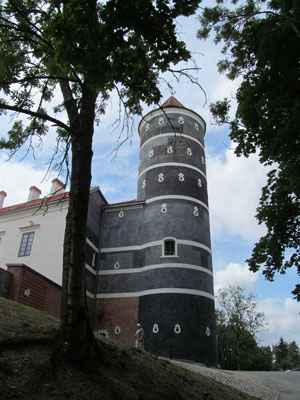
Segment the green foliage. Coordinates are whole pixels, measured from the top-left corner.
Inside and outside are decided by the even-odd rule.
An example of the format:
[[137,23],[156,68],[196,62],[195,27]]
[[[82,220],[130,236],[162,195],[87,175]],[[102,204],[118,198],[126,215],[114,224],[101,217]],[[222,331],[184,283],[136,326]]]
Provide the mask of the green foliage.
[[[247,157],[252,153],[258,152],[261,163],[272,166],[267,183],[263,190],[256,216],[260,224],[264,223],[267,228],[267,234],[261,238],[254,248],[251,258],[247,260],[252,271],[257,271],[263,266],[263,273],[268,280],[273,280],[276,271],[284,275],[287,268],[295,267],[300,276],[300,182],[299,178],[300,152],[299,125],[300,126],[300,8],[298,0],[249,0],[241,2],[237,0],[233,1],[229,8],[225,6],[223,0],[219,0],[215,7],[205,8],[199,18],[201,26],[198,34],[199,38],[206,38],[214,30],[216,43],[223,42],[223,53],[229,56],[218,62],[220,72],[226,72],[230,80],[240,76],[242,79],[236,95],[237,107],[234,120],[230,120],[228,114],[230,106],[228,99],[212,104],[211,111],[218,124],[228,123],[230,128],[230,137],[236,145],[235,152],[238,156],[243,155]],[[300,285],[296,284],[293,294],[300,302]]]
[[[219,361],[223,369],[241,369],[246,370],[257,369],[256,365],[261,356],[255,339],[257,332],[263,328],[264,324],[264,314],[257,311],[258,302],[254,294],[245,294],[245,290],[237,286],[219,290],[217,298],[220,307],[216,310],[219,357]],[[259,365],[264,365],[261,361]]]
[[275,347],[275,359],[277,363],[281,363],[283,360],[288,358],[288,351],[289,347],[287,341],[286,343],[282,337],[281,337],[279,342]]
[[214,118],[217,124],[221,124],[228,123],[229,121],[228,113],[230,109],[230,101],[226,98],[225,97],[223,101],[218,101],[215,103],[210,105],[210,111]]
[[[81,100],[83,87],[87,87],[100,95],[99,110],[103,113],[102,99],[107,100],[111,91],[116,88],[124,106],[128,108],[128,112],[141,113],[141,102],[158,103],[161,97],[158,82],[159,73],[167,71],[171,65],[190,58],[190,54],[182,41],[177,40],[175,18],[180,15],[188,16],[195,12],[200,1],[192,0],[188,1],[176,0],[170,4],[168,0],[154,1],[131,1],[117,2],[113,0],[102,2],[94,1],[35,1],[7,0],[0,3],[0,90],[4,92],[17,113],[28,109],[36,113],[37,119],[41,105],[52,100],[57,85],[67,81],[71,86],[71,92],[79,111],[82,105]],[[15,139],[15,134],[11,133],[6,147],[10,149],[15,142],[17,147],[21,141]],[[61,105],[55,107],[55,111],[65,109],[65,102]],[[0,109],[5,109],[6,101],[0,101]],[[5,139],[1,140],[1,148],[5,147]],[[60,128],[68,129],[61,123]],[[33,130],[32,135],[39,132]]]
[[289,343],[289,346],[288,357],[290,361],[293,365],[293,367],[300,367],[300,350],[298,346],[295,341],[293,341]]
[[270,346],[258,346],[255,352],[255,356],[252,363],[253,369],[253,370],[262,371],[269,371],[273,369],[273,354],[272,350]]
[[274,345],[275,360],[275,364],[274,368],[277,370],[284,370],[296,368],[300,368],[300,351],[298,346],[295,341],[289,343],[285,342],[283,338],[281,337],[278,344]]

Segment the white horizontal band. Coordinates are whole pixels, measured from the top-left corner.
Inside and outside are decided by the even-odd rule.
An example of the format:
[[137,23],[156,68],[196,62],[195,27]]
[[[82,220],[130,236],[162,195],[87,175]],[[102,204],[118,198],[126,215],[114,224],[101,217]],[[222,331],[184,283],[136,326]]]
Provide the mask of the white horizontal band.
[[152,241],[154,242],[150,242],[140,245],[127,246],[108,248],[101,248],[100,252],[102,253],[113,252],[132,251],[146,249],[144,248],[155,246],[162,245],[162,241]]
[[177,242],[179,244],[201,248],[207,251],[211,254],[211,249],[207,246],[201,243],[193,241],[188,240],[178,239]]
[[151,270],[170,268],[174,268],[187,269],[194,270],[206,273],[212,276],[213,276],[213,272],[208,269],[201,266],[193,265],[189,264],[171,263],[165,263],[163,264],[157,264],[149,265],[144,267],[136,268],[130,268],[122,269],[104,270],[98,271],[99,276],[100,275],[111,275],[126,274],[139,273]]
[[159,264],[155,264],[137,268],[133,268],[106,270],[100,270],[97,274],[96,270],[86,263],[85,267],[88,271],[94,275],[111,275],[126,274],[139,273],[151,270],[170,268],[190,269],[206,273],[213,276],[213,272],[204,267],[190,264],[170,263]]
[[195,142],[202,147],[203,150],[205,150],[203,144],[198,140],[193,137],[186,134],[177,133],[171,132],[173,133],[167,133],[159,134],[149,138],[148,140],[144,142],[140,149],[140,152],[146,144],[151,141],[158,138],[162,137],[166,137],[172,136],[176,137],[177,136],[186,138]]
[[209,209],[207,205],[203,202],[195,198],[187,196],[175,195],[166,195],[162,196],[159,196],[151,198],[146,200],[146,204],[157,201],[166,200],[170,199],[174,200],[178,199],[179,200],[185,200],[197,203],[198,204],[199,204],[209,211]]
[[104,212],[108,213],[120,211],[124,211],[129,209],[131,210],[143,208],[144,204],[144,201],[138,201],[138,200],[134,202],[130,202],[117,205],[112,204],[108,204],[104,206],[103,205],[104,211]]
[[182,163],[172,162],[169,162],[165,163],[155,164],[146,168],[138,175],[138,179],[145,173],[150,170],[158,168],[173,166],[183,167],[188,168],[194,170],[198,172],[206,179],[206,175],[198,168],[194,166],[188,164]]
[[192,289],[176,288],[159,288],[155,289],[151,289],[137,292],[111,293],[103,293],[95,295],[90,292],[86,291],[88,297],[100,299],[111,298],[118,298],[135,297],[139,297],[148,295],[161,294],[180,294],[195,295],[205,297],[210,299],[214,301],[214,296],[210,293],[204,291]]
[[[101,253],[119,252],[141,250],[149,247],[158,246],[162,246],[163,244],[163,240],[158,240],[160,241],[156,241],[145,243],[141,245],[127,246],[117,247],[105,248],[101,248]],[[197,247],[205,250],[211,253],[211,249],[207,246],[203,244],[198,242],[180,239],[176,239],[176,243],[191,246]]]
[[142,128],[144,124],[148,123],[153,118],[158,115],[162,114],[163,115],[167,114],[174,113],[185,115],[187,115],[197,120],[201,125],[205,134],[205,131],[206,127],[204,121],[201,116],[196,113],[192,111],[187,109],[174,107],[174,108],[169,107],[166,109],[158,109],[151,112],[146,115],[143,119],[140,124],[140,128]]

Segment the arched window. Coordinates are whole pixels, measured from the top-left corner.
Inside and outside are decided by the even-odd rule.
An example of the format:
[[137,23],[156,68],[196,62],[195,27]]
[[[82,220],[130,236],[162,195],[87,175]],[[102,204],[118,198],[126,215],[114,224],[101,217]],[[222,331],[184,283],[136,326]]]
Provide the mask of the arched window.
[[162,257],[177,257],[177,248],[176,239],[172,238],[165,238],[163,242],[163,248]]

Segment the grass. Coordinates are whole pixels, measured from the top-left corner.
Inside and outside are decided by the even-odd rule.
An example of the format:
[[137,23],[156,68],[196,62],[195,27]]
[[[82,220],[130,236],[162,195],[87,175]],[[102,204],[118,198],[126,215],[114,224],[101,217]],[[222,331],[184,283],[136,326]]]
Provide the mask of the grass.
[[100,337],[98,338],[101,351],[101,369],[92,374],[86,374],[75,369],[63,360],[53,368],[50,359],[52,352],[53,339],[58,327],[58,320],[42,312],[5,299],[0,297],[0,391],[2,400],[14,399],[23,400],[111,400],[230,400],[249,400],[254,398],[204,376],[191,372],[141,350]]

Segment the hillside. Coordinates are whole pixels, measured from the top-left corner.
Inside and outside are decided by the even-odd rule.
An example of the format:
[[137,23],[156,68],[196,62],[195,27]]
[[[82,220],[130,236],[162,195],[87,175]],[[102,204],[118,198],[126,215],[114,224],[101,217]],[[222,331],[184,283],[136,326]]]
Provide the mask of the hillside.
[[183,369],[140,350],[99,337],[101,348],[101,370],[92,375],[83,373],[62,362],[53,369],[50,361],[53,339],[58,326],[57,320],[41,312],[4,299],[0,297],[0,391],[2,400],[14,399],[23,400],[64,400],[68,399],[77,400],[108,400],[112,399],[117,400],[172,400],[249,400],[254,398],[208,378]]

